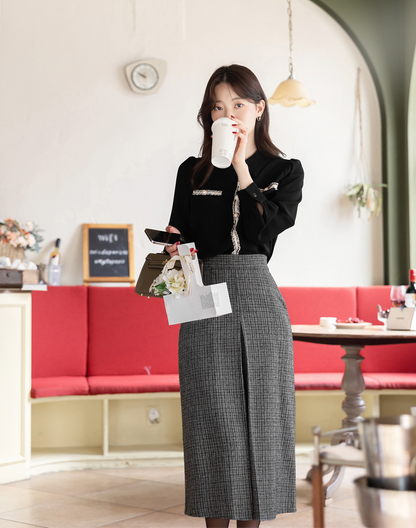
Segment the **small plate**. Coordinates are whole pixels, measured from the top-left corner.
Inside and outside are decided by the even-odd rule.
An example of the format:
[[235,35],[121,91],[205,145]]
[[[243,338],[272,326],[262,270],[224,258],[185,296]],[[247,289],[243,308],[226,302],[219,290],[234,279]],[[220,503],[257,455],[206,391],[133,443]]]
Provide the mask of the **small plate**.
[[368,322],[364,322],[362,323],[334,323],[337,329],[362,329],[366,327],[367,326],[371,325],[372,324]]

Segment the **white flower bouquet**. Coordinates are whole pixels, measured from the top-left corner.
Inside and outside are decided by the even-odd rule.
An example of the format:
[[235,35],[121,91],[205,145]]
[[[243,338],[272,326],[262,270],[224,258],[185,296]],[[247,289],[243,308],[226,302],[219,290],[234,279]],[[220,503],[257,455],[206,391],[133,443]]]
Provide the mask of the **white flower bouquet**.
[[187,291],[187,286],[183,270],[172,269],[165,272],[163,272],[155,279],[150,287],[149,292],[157,296],[161,296],[173,294],[177,299]]
[[20,225],[17,221],[7,217],[4,222],[0,222],[0,244],[9,244],[15,248],[21,248],[39,252],[40,246],[38,244],[44,240],[39,234],[40,229],[32,221],[27,221],[26,224]]
[[[196,258],[197,249],[191,247],[189,255],[175,256],[170,258],[164,267],[161,274],[154,280],[148,291],[156,296],[163,296],[173,294],[175,299],[178,299],[182,296],[187,296],[191,295],[191,281],[186,280],[183,266],[185,265],[190,272],[194,273],[195,269],[192,260]],[[174,268],[175,262],[180,260],[183,269],[178,270]]]

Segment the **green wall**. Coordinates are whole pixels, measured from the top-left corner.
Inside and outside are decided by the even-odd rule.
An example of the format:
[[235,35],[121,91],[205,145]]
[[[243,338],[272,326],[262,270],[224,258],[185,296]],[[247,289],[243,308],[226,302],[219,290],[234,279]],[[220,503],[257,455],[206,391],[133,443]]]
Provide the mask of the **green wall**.
[[[416,139],[416,117],[412,114],[409,120],[409,110],[414,113],[416,109],[416,74],[412,70],[416,39],[416,0],[311,0],[334,18],[347,32],[359,48],[369,67],[373,77],[379,98],[382,129],[382,150],[383,182],[388,184],[388,189],[384,190],[383,217],[385,284],[408,284],[408,269],[416,266],[416,212],[411,211],[416,205],[414,198],[416,190],[416,157],[413,153],[413,148],[408,148],[408,139],[414,143]],[[409,105],[409,94],[412,98]]]

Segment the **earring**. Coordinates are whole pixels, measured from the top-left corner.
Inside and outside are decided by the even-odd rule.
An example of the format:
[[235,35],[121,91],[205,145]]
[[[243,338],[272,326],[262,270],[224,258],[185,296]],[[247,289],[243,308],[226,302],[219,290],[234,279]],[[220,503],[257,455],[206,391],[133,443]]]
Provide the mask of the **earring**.
[[261,121],[261,116],[260,114],[257,118],[257,121]]

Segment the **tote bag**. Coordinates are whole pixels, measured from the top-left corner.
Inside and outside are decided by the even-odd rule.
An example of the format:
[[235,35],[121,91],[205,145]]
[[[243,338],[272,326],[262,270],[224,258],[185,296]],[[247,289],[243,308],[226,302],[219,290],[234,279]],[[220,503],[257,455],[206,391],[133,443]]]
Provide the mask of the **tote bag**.
[[226,282],[207,286],[204,286],[198,262],[198,258],[196,254],[191,258],[191,248],[195,249],[195,243],[187,243],[178,246],[179,257],[189,257],[181,259],[181,263],[189,290],[188,295],[180,295],[178,298],[171,294],[164,296],[165,307],[168,319],[169,325],[179,324],[192,321],[221,316],[232,312],[227,286]]

